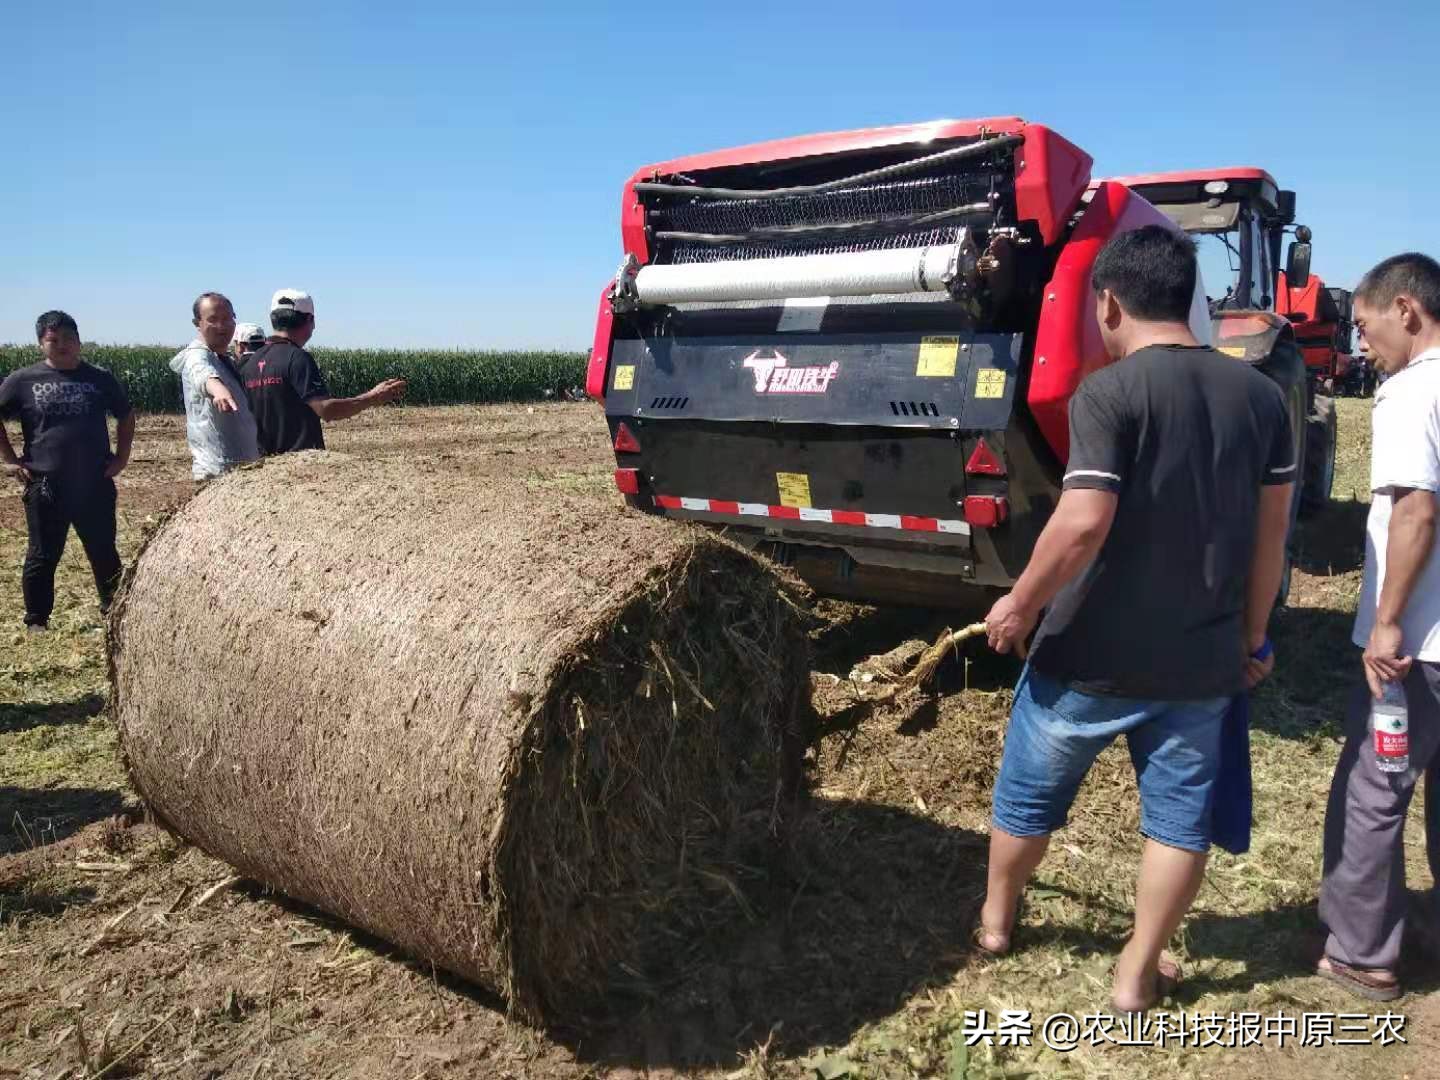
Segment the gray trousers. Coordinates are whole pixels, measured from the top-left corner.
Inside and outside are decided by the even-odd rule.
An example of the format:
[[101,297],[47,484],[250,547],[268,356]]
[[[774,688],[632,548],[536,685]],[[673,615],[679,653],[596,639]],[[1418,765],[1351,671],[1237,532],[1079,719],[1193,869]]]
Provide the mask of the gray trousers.
[[[1394,970],[1399,962],[1407,908],[1403,831],[1412,796],[1422,774],[1426,777],[1425,833],[1431,878],[1440,883],[1440,664],[1415,662],[1405,685],[1409,718],[1410,769],[1405,773],[1380,772],[1368,723],[1371,700],[1366,688],[1357,693],[1346,716],[1346,741],[1332,782],[1324,832],[1324,869],[1319,898],[1319,916],[1329,929],[1325,954],[1357,968]],[[1430,918],[1440,915],[1440,889],[1432,889],[1427,906]]]

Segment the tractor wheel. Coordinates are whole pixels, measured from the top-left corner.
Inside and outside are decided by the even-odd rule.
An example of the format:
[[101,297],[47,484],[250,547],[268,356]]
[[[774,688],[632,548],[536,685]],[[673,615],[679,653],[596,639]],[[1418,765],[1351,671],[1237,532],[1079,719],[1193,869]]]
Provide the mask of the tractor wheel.
[[1317,394],[1311,413],[1306,422],[1303,484],[1300,495],[1300,513],[1305,516],[1311,516],[1323,510],[1329,501],[1335,473],[1337,422],[1334,398]]

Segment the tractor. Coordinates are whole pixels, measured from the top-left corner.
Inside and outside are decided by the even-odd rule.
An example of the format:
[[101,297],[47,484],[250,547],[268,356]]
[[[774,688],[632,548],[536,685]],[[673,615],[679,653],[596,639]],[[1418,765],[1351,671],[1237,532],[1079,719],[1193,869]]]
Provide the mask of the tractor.
[[[1240,357],[1241,342],[1230,340],[1258,332],[1275,335],[1272,349],[1298,351],[1305,370],[1304,399],[1296,435],[1304,440],[1296,459],[1302,463],[1297,510],[1302,516],[1316,513],[1328,503],[1334,479],[1337,431],[1332,384],[1341,318],[1321,280],[1310,273],[1311,233],[1305,226],[1295,226],[1295,192],[1281,190],[1268,172],[1255,168],[1229,168],[1123,177],[1118,180],[1161,210],[1201,244],[1218,246],[1231,271],[1222,296],[1209,298],[1216,348]],[[1278,265],[1285,232],[1295,234],[1283,271]],[[1302,317],[1307,310],[1314,316],[1316,305],[1329,321]]]

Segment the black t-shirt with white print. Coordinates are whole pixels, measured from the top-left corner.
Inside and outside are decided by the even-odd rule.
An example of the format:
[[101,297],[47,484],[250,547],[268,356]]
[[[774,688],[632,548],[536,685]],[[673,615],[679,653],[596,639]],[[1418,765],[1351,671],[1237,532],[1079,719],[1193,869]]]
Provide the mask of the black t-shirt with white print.
[[0,385],[0,419],[20,419],[24,444],[20,460],[30,471],[70,482],[99,481],[112,455],[106,414],[121,420],[131,413],[131,405],[121,384],[110,372],[82,361],[75,369],[62,370],[41,362],[12,372]]
[[1095,562],[1055,597],[1043,620],[1030,659],[1038,671],[1082,692],[1154,700],[1203,700],[1232,695],[1242,689],[1245,654],[1243,619],[1262,485],[1292,483],[1296,478],[1295,448],[1285,398],[1274,382],[1245,364],[1206,347],[1156,346],[1142,349],[1084,379],[1070,404],[1070,455],[1063,487],[1100,489],[1119,495],[1114,523]]
[[266,455],[310,449],[325,449],[321,420],[307,402],[331,396],[318,366],[309,352],[283,339],[273,339],[246,358],[240,373],[256,420],[259,449]]

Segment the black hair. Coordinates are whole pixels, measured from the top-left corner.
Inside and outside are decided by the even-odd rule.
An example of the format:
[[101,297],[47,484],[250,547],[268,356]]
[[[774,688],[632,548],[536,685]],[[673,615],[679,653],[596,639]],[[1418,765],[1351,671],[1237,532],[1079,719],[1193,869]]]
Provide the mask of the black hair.
[[273,330],[282,332],[299,329],[304,326],[313,316],[296,310],[292,307],[281,307],[271,312],[270,319]]
[[224,300],[231,307],[232,313],[234,309],[233,305],[229,299],[223,294],[211,291],[207,291],[199,295],[192,304],[192,317],[194,322],[198,324],[200,316],[199,312],[202,302],[208,299]]
[[1098,254],[1092,273],[1092,283],[1096,293],[1109,288],[1126,314],[1136,319],[1152,322],[1188,322],[1194,296],[1198,271],[1195,241],[1184,233],[1156,224],[1124,232],[1111,239]]
[[73,317],[63,311],[53,310],[44,313],[36,319],[36,332],[37,342],[42,341],[47,331],[58,331],[67,329],[79,336],[78,326]]
[[1354,290],[1353,299],[1375,308],[1387,308],[1400,294],[1408,295],[1419,304],[1430,318],[1440,320],[1440,262],[1424,254],[1409,252],[1387,258],[1366,273]]

